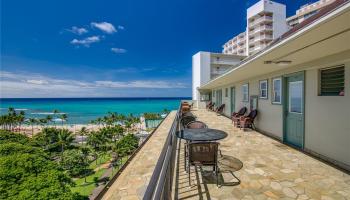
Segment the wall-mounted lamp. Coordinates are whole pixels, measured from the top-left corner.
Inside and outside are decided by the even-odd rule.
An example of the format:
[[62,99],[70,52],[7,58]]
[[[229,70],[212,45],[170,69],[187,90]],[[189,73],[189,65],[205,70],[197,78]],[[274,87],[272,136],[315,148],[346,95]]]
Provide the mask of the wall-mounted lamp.
[[286,66],[292,63],[292,61],[288,60],[281,60],[279,61],[264,61],[264,64],[276,64],[280,66]]

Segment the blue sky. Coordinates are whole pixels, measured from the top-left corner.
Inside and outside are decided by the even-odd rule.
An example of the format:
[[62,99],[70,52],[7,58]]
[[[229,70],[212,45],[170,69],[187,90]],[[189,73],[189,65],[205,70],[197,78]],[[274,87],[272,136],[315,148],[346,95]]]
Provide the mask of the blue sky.
[[[245,29],[245,22],[246,9],[258,1],[226,0],[186,0],[166,1],[162,0],[132,1],[98,0],[80,1],[57,0],[53,1],[41,0],[26,1],[10,0],[2,0],[1,5],[1,97],[158,97],[178,97],[191,96],[191,72],[192,55],[199,51],[220,52],[222,44],[232,37]],[[298,0],[291,1],[277,1],[287,5],[287,16],[292,15],[298,7],[312,1]]]

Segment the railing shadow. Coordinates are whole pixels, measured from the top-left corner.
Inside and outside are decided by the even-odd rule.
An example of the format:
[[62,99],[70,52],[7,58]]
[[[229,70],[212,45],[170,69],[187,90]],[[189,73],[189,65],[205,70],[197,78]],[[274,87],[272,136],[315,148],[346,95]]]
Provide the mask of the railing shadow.
[[220,171],[217,177],[212,171],[211,167],[191,167],[191,186],[189,183],[189,179],[188,174],[185,170],[184,163],[184,156],[183,143],[179,142],[177,148],[176,164],[174,188],[174,199],[178,199],[181,200],[194,198],[199,199],[211,199],[210,191],[208,185],[212,184],[216,185],[218,177],[219,183],[218,187],[227,186],[236,186],[241,183],[240,179],[233,173],[239,170],[243,167],[243,163],[239,159],[232,156],[227,155],[223,155],[218,159],[218,163]]

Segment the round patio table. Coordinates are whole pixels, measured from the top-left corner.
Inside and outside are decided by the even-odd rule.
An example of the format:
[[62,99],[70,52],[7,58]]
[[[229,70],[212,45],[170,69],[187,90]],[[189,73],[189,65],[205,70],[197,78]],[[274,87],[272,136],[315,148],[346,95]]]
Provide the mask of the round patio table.
[[176,135],[177,137],[185,140],[194,141],[214,141],[223,139],[227,137],[229,135],[225,132],[217,129],[212,129],[207,128],[203,129],[185,129],[177,132]]

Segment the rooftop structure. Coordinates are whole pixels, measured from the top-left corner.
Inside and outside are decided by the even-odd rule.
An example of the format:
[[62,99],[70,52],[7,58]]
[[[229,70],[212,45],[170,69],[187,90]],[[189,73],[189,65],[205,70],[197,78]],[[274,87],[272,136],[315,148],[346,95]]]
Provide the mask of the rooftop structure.
[[[224,54],[218,53],[203,52],[199,52],[193,56],[192,61],[192,85],[193,91],[192,95],[194,99],[199,100],[200,98],[198,94],[197,88],[205,84],[211,80],[221,75],[227,71],[233,68],[245,58],[245,56],[231,55]],[[209,98],[208,96],[203,96],[202,99]]]
[[247,24],[246,31],[239,34],[231,39],[223,45],[223,53],[227,54],[242,55],[251,55],[255,53],[264,49],[273,39],[277,38],[281,35],[288,30],[288,28],[285,20],[286,18],[286,6],[282,4],[267,0],[262,0],[247,9]]
[[[226,133],[227,137],[218,141],[221,154],[217,161],[220,171],[216,177],[212,169],[197,165],[186,172],[184,161],[184,142],[178,138],[182,128],[180,121],[183,114],[179,111],[171,114],[158,129],[159,135],[164,134],[159,141],[151,143],[148,147],[140,150],[140,159],[134,159],[133,164],[139,166],[124,171],[123,179],[111,186],[104,199],[226,199],[350,199],[350,156],[348,147],[350,124],[348,122],[350,110],[350,47],[345,41],[350,41],[350,2],[346,0],[336,0],[335,2],[285,33],[263,50],[247,58],[218,77],[197,88],[198,94],[209,94],[210,99],[203,103],[213,102],[226,105],[221,114],[196,107],[192,109],[192,115],[212,129],[218,129]],[[229,117],[243,107],[248,108],[248,112],[256,110],[258,114],[254,122],[255,128],[245,132],[240,128],[234,127]],[[160,157],[155,164],[153,152]],[[150,159],[145,162],[148,157],[141,158],[148,154]],[[141,168],[147,163],[144,172]]]
[[287,24],[291,27],[293,27],[298,24],[302,22],[309,17],[315,14],[321,9],[330,4],[334,2],[336,0],[320,0],[311,4],[307,4],[300,7],[301,8],[297,10],[295,15],[292,16],[287,18]]
[[245,56],[247,55],[246,46],[247,46],[246,41],[246,32],[243,32],[239,34],[231,39],[223,45],[223,53],[226,54],[240,55]]

